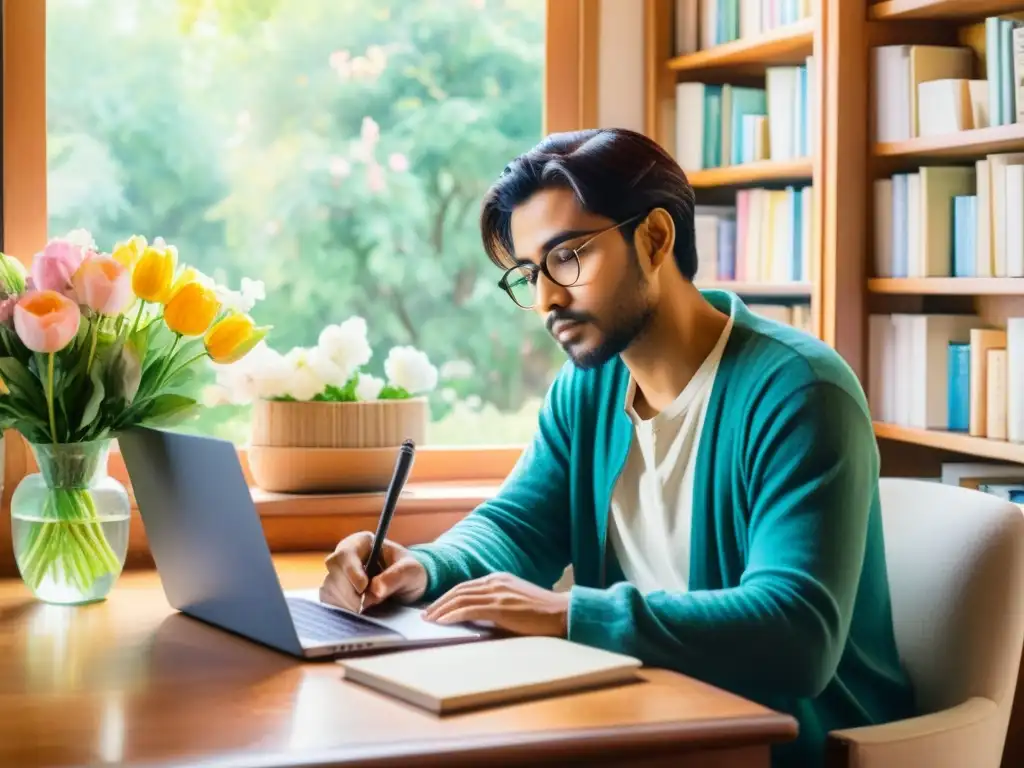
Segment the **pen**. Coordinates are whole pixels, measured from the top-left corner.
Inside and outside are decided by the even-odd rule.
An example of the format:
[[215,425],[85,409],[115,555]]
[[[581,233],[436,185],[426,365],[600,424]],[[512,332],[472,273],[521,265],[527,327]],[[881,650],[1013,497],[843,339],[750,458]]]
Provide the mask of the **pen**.
[[362,613],[366,590],[368,590],[372,579],[381,572],[381,553],[394,512],[412,466],[415,452],[415,443],[410,439],[406,439],[400,446],[392,478],[389,485],[368,558],[364,565],[367,578],[367,585],[361,597],[359,613]]

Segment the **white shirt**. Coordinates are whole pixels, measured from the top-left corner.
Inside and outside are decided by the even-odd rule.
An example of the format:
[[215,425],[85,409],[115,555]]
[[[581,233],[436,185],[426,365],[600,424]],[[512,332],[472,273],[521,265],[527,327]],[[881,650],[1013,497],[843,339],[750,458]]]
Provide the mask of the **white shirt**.
[[731,314],[716,345],[680,394],[669,406],[649,420],[641,420],[633,408],[635,381],[630,381],[623,407],[634,423],[635,434],[626,463],[613,491],[609,525],[609,538],[625,577],[644,594],[655,590],[685,591],[688,587],[694,470],[703,423],[718,367],[733,325]]

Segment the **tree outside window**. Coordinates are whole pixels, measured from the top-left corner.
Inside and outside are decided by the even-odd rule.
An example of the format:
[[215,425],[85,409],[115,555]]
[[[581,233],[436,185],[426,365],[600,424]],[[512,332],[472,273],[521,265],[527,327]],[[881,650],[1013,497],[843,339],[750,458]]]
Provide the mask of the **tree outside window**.
[[[181,257],[218,281],[237,288],[244,277],[261,281],[265,297],[252,311],[257,322],[275,326],[268,344],[281,351],[316,344],[320,329],[358,314],[366,320],[374,353],[369,369],[379,377],[389,348],[408,344],[425,351],[441,375],[432,397],[431,444],[523,443],[532,435],[539,403],[563,357],[535,316],[515,308],[495,285],[501,273],[486,261],[476,221],[482,194],[511,158],[541,138],[545,0],[47,0],[48,207],[51,236],[86,227],[105,251],[135,233],[164,238],[178,247]],[[214,404],[182,429],[246,441],[250,407],[223,402],[217,397],[212,370],[203,382]]]

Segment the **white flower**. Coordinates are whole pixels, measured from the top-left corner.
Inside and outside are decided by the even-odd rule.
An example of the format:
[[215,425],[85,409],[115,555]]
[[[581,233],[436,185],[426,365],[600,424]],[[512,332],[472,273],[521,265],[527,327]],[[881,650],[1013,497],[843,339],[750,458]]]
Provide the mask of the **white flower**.
[[341,369],[348,372],[346,380],[361,367],[369,362],[372,356],[372,350],[368,341],[366,320],[361,317],[352,316],[339,325],[329,325],[322,330],[318,338],[318,348]]
[[249,305],[250,309],[254,306],[257,301],[265,300],[266,296],[265,289],[265,283],[261,280],[253,280],[244,276],[241,280],[241,294],[243,298]]
[[235,291],[219,284],[215,286],[215,295],[224,308],[245,314],[250,312],[258,301],[265,298],[264,282],[243,277],[241,283],[241,291]]
[[289,371],[287,379],[284,383],[284,394],[298,401],[310,400],[324,390],[326,382],[319,375],[317,371],[309,362],[310,350],[298,347],[290,350],[285,359],[289,366]]
[[212,364],[216,374],[217,385],[224,390],[223,394],[231,403],[242,404],[258,399],[268,399],[284,395],[293,367],[281,354],[267,346],[262,340],[250,353],[237,362],[229,364]]
[[68,232],[63,239],[84,250],[97,251],[97,246],[91,233],[87,230],[83,228],[78,228]]
[[347,177],[351,172],[351,165],[346,158],[339,156],[332,156],[329,162],[329,173],[336,178]]
[[438,374],[437,369],[430,363],[426,354],[410,346],[398,346],[391,349],[384,366],[385,372],[390,383],[405,390],[413,395],[427,392],[435,388],[437,384]]
[[363,401],[371,401],[377,399],[385,383],[382,379],[366,373],[360,373],[358,379],[356,387],[356,395],[358,400]]
[[305,358],[305,363],[325,385],[340,387],[344,386],[352,376],[353,371],[340,365],[327,355],[322,347],[317,347],[307,351]]

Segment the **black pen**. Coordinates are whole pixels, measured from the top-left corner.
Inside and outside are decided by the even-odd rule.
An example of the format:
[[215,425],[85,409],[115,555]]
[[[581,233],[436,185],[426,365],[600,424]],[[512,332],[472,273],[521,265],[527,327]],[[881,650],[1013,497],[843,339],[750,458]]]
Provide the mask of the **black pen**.
[[373,578],[381,572],[381,553],[396,506],[412,467],[415,451],[415,443],[410,439],[405,439],[400,447],[391,481],[388,488],[369,556],[364,565],[367,579],[367,584],[361,597],[359,613],[362,613],[366,593]]

